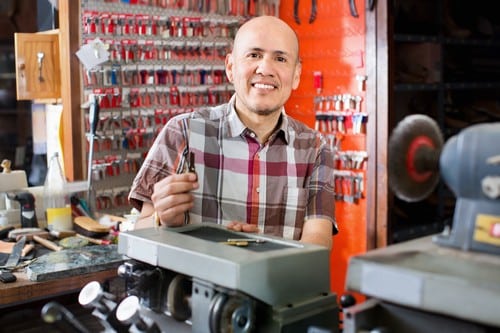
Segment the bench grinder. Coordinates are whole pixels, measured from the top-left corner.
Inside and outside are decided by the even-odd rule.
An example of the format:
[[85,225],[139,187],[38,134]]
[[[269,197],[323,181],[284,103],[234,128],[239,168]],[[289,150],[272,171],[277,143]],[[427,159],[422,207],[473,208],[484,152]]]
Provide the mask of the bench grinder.
[[419,114],[406,116],[394,129],[389,140],[389,186],[398,198],[410,202],[422,200],[433,191],[441,176],[456,197],[456,202],[451,232],[445,232],[434,237],[434,241],[440,245],[500,255],[500,123],[487,123],[472,125],[444,142],[439,126],[432,118]]

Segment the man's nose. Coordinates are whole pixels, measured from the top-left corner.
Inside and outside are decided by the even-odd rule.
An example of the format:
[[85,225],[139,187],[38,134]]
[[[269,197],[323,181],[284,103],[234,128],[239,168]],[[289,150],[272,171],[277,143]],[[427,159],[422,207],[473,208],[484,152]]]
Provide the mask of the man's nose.
[[273,64],[272,59],[273,58],[264,56],[259,60],[258,65],[256,71],[256,73],[264,75],[272,75],[273,73]]

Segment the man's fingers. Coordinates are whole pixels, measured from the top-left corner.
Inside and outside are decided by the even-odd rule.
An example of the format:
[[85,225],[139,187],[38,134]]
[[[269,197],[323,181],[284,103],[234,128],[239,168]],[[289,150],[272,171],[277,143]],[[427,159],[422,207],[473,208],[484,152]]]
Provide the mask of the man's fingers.
[[256,225],[233,221],[234,222],[230,222],[227,226],[227,229],[238,232],[241,232],[254,233],[258,232],[258,226]]
[[254,233],[258,231],[258,227],[257,225],[249,224],[242,224],[241,227],[243,232],[252,233]]

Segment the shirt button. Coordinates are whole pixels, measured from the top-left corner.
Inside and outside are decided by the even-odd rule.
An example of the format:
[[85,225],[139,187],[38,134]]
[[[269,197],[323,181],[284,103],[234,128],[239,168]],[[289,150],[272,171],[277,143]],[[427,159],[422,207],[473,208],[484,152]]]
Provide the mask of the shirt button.
[[256,135],[254,134],[256,133],[250,132],[250,136],[253,138],[255,138]]
[[257,194],[258,193],[260,193],[260,189],[258,186],[256,189]]

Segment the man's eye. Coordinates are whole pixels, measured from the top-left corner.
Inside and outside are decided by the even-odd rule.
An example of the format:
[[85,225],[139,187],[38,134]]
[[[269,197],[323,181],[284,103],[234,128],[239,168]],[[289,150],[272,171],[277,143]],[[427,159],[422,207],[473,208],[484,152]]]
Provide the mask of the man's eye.
[[258,58],[259,56],[259,54],[257,53],[250,53],[248,56],[251,58]]
[[284,57],[277,57],[277,59],[276,57],[277,61],[282,62],[287,62],[287,59]]

